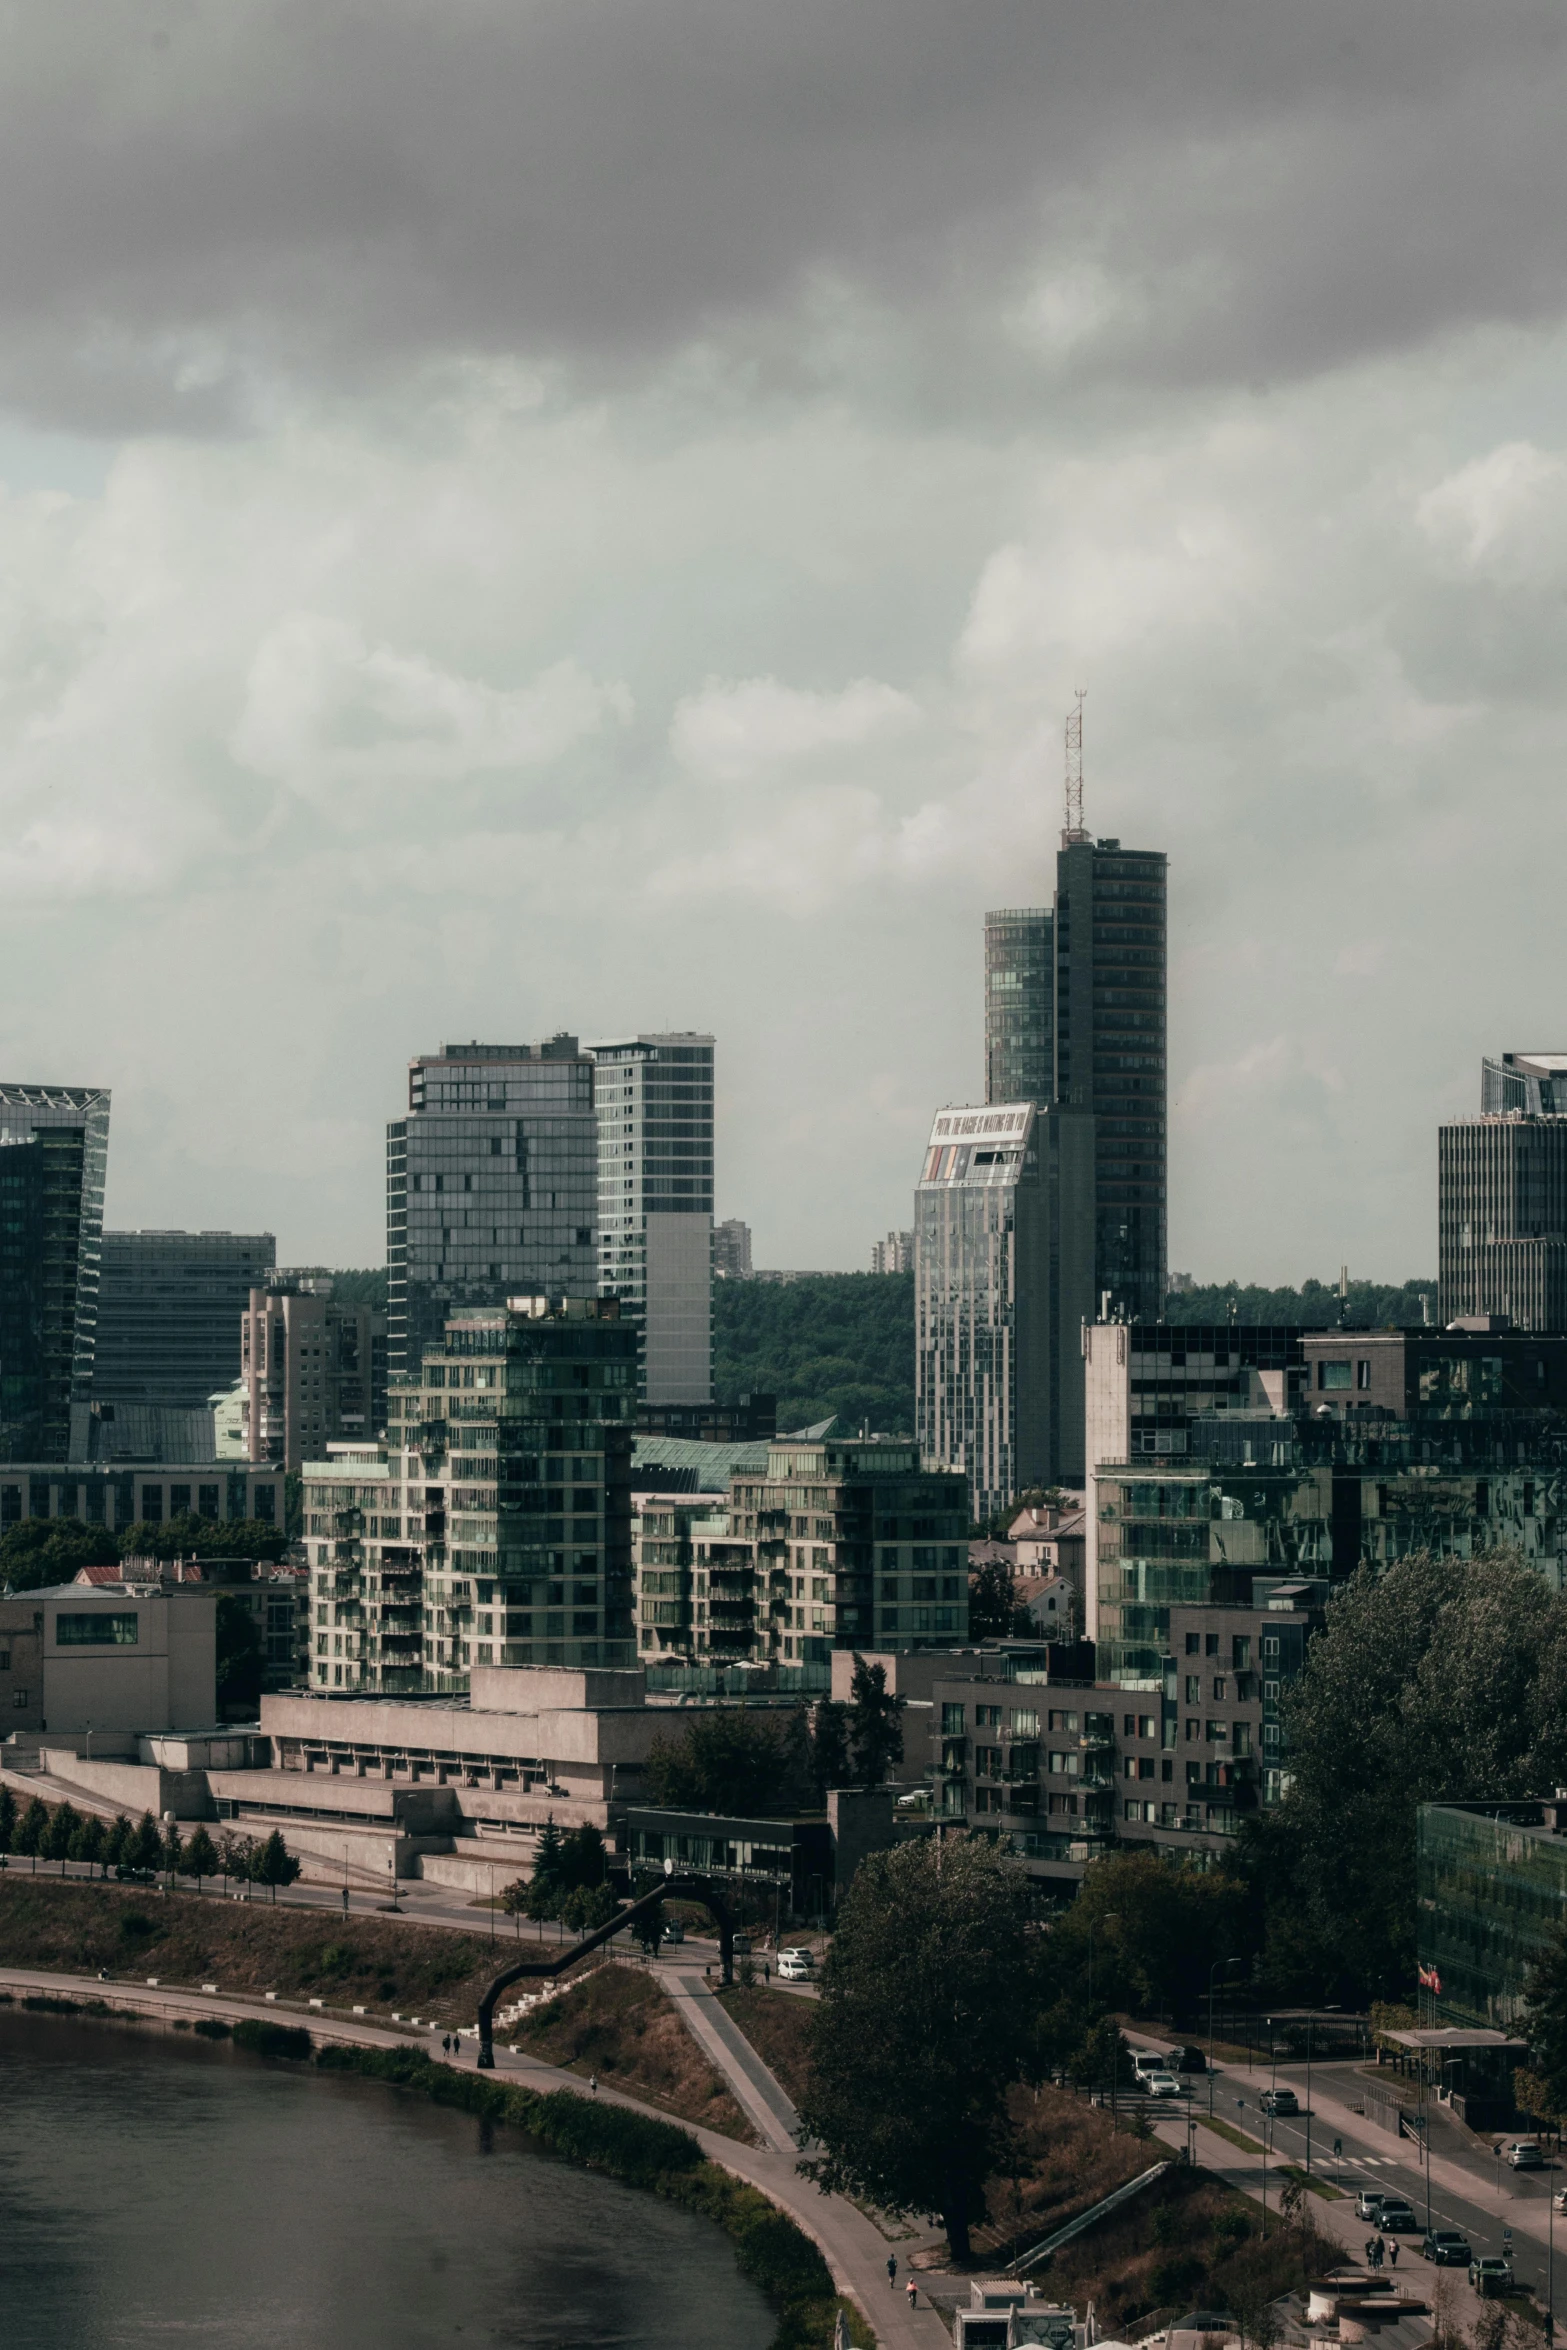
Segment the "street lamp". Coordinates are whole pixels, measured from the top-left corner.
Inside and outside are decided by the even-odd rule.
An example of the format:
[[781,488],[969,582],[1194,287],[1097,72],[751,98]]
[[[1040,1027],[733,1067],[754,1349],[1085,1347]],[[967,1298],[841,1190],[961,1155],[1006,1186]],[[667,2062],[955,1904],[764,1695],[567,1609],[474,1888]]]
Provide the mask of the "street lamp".
[[1214,2006],[1215,1978],[1221,1967],[1227,1971],[1240,1967],[1242,1962],[1237,1958],[1216,1960],[1210,1968],[1209,1998],[1210,2024],[1208,2054],[1210,2120],[1214,2112]]

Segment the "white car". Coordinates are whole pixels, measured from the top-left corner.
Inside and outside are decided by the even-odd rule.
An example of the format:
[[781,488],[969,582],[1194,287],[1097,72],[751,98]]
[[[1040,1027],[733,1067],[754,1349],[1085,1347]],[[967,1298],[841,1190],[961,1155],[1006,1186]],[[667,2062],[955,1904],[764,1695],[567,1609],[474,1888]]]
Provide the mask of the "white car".
[[807,1982],[811,1980],[814,1970],[808,1953],[791,1950],[779,1953],[776,1969],[778,1980],[786,1982]]
[[1151,2071],[1141,2076],[1141,2085],[1146,2095],[1155,2099],[1178,2098],[1188,2094],[1185,2085],[1167,2071]]

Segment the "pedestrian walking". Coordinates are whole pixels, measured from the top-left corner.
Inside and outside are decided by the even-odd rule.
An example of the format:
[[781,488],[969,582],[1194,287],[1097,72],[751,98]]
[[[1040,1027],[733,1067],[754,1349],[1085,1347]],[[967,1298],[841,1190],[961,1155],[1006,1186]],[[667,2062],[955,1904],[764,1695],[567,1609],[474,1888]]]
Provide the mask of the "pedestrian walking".
[[597,2092],[597,2082],[596,2073],[590,2075],[590,2093],[596,2096]]
[[770,1965],[764,1960],[764,1985],[770,1986]]
[[1395,2238],[1390,2244],[1388,2250],[1390,2266],[1396,2270],[1399,2254],[1399,2245]]
[[889,2254],[887,2261],[887,2271],[889,2283],[889,2287],[895,2289],[896,2277],[898,2265],[896,2254]]
[[1364,2252],[1366,2264],[1369,2270],[1375,2266],[1375,2245],[1373,2239],[1369,2238],[1365,2241]]
[[916,2281],[911,2275],[908,2279],[905,2287],[909,2309],[913,2310],[918,2306]]

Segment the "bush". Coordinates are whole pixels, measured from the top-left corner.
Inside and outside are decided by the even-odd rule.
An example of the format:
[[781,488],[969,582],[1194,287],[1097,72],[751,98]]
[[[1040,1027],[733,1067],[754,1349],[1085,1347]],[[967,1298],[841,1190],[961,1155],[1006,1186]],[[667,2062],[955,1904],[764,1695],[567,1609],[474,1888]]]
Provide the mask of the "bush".
[[193,2028],[196,2035],[213,2040],[228,2039],[231,2035],[231,2026],[220,2018],[202,2017],[195,2021]]
[[233,2027],[233,2037],[236,2047],[264,2057],[303,2061],[308,2060],[312,2051],[311,2039],[307,2030],[256,2019],[244,2019]]

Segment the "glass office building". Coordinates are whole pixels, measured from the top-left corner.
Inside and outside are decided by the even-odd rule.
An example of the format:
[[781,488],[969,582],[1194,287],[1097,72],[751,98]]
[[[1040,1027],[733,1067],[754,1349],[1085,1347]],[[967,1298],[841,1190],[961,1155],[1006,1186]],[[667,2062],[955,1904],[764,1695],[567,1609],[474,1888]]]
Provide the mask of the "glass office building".
[[1550,1800],[1509,1804],[1422,1804],[1417,1813],[1417,1941],[1422,1987],[1435,2006],[1435,2021],[1508,2030],[1520,2022],[1527,1976],[1567,1916],[1567,1836],[1556,1823],[1567,1825],[1567,1805]]
[[560,1034],[537,1046],[450,1045],[410,1062],[408,1115],[387,1128],[388,1368],[393,1375],[416,1370],[426,1347],[440,1343],[447,1318],[462,1310],[503,1307],[509,1295],[587,1295],[596,1288],[595,1224],[598,1156],[591,1061],[572,1036]]
[[170,1231],[129,1231],[103,1233],[93,1385],[94,1398],[195,1410],[206,1408],[215,1392],[231,1387],[239,1376],[241,1324],[252,1288],[263,1286],[276,1265],[274,1235]]
[[0,1085],[0,1458],[28,1462],[66,1461],[69,1453],[72,1404],[86,1405],[92,1393],[110,1104],[108,1089],[20,1085]]
[[1054,915],[1050,909],[1013,909],[989,912],[985,919],[985,1018],[986,1100],[990,1105],[1029,1101],[1043,1107],[1054,1097],[1055,993]]

